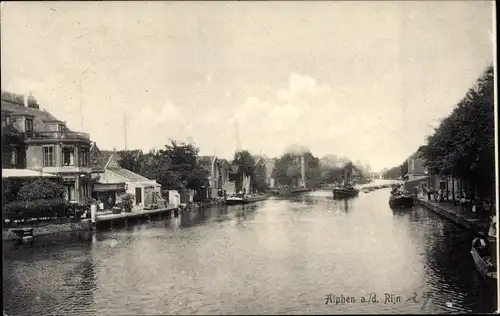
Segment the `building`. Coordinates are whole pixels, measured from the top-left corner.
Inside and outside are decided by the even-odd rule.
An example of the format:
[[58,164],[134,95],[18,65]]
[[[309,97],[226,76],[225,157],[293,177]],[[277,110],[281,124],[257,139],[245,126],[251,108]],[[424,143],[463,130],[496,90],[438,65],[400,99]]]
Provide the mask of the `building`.
[[203,198],[216,198],[222,195],[222,176],[220,170],[220,166],[218,160],[216,156],[200,156],[197,160],[199,165],[207,172],[208,176],[209,187],[204,190],[206,194]]
[[255,180],[255,189],[258,191],[264,191],[268,185],[267,180],[267,162],[265,158],[260,156],[259,156],[255,158],[254,157],[255,162],[254,171],[255,177],[254,182]]
[[451,199],[459,197],[462,190],[468,191],[467,188],[467,184],[459,179],[451,177],[445,177],[429,172],[425,165],[425,159],[421,157],[421,153],[425,148],[425,146],[421,146],[416,152],[408,158],[408,173],[403,177],[405,180],[405,188],[411,192],[417,186],[425,191],[429,188],[437,190],[441,189],[448,198]]
[[[135,206],[139,208],[148,207],[155,204],[161,206],[165,206],[166,201],[161,197],[161,185],[154,180],[148,179],[129,170],[120,167],[118,154],[114,151],[101,151],[94,142],[91,147],[92,167],[92,176],[95,181],[92,192],[93,198],[98,198],[104,202],[106,208],[109,208],[115,204],[121,202],[121,198],[126,193],[134,194]],[[109,199],[112,203],[107,203]]]
[[26,150],[24,144],[24,135],[18,131],[14,127],[12,123],[12,111],[5,110],[2,103],[1,113],[2,127],[2,168],[8,168],[21,169],[25,168],[26,162]]
[[405,181],[405,189],[413,192],[417,185],[422,189],[426,189],[430,186],[429,180],[429,176],[427,168],[425,166],[425,160],[421,157],[422,151],[426,147],[422,146],[407,159],[408,168],[408,172],[402,177]]
[[46,111],[40,109],[38,104],[32,95],[27,96],[2,91],[1,99],[2,117],[2,125],[9,126],[11,136],[15,133],[20,139],[7,141],[4,147],[9,151],[5,155],[10,156],[10,163],[12,167],[29,169],[44,173],[57,175],[62,178],[65,191],[65,199],[73,203],[81,203],[90,197],[92,182],[91,183],[89,160],[90,139],[87,133],[74,132],[67,127],[65,122],[59,120]]
[[266,162],[266,182],[268,187],[271,188],[275,188],[276,184],[275,185],[276,182],[274,178],[273,177],[273,173],[275,164],[275,160],[273,159],[267,159]]

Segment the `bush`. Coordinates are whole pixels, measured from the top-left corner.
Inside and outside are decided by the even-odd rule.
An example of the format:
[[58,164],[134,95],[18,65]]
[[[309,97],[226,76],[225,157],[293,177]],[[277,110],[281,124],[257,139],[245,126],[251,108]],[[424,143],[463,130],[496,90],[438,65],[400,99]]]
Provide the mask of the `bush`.
[[132,209],[134,202],[135,197],[133,194],[127,193],[124,195],[123,195],[121,204],[124,208],[126,211],[130,211]]
[[62,199],[53,199],[51,200],[21,201],[16,201],[9,203],[4,206],[5,219],[14,220],[22,220],[26,221],[30,219],[49,217],[49,218],[56,217],[60,218],[69,217],[72,213],[68,209],[68,203]]
[[41,179],[33,182],[23,185],[19,191],[17,196],[18,200],[25,201],[47,200],[62,199],[64,192],[64,187],[59,183],[49,180],[45,179]]

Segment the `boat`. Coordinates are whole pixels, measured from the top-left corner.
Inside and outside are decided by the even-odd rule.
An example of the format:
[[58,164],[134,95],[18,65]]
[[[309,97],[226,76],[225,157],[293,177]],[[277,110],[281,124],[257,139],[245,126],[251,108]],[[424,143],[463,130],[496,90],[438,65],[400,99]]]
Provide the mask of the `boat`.
[[344,181],[343,185],[336,186],[332,191],[333,193],[334,198],[341,198],[339,199],[346,198],[355,197],[359,195],[359,189],[356,188],[351,184],[350,177],[348,174],[347,169],[346,167],[344,170]]
[[312,190],[308,188],[293,188],[295,189],[291,189],[290,192],[292,194],[307,192],[309,192]]
[[476,267],[484,279],[488,282],[492,282],[496,284],[497,280],[497,270],[495,262],[494,263],[495,259],[490,256],[490,249],[484,239],[480,237],[473,238],[472,246],[470,251]]
[[410,193],[406,192],[396,192],[391,195],[389,202],[390,207],[394,209],[399,208],[412,208],[414,204],[414,200],[412,195]]
[[262,201],[268,199],[268,196],[264,194],[250,194],[248,195],[239,195],[231,196],[226,199],[226,204],[229,205],[247,204]]
[[359,190],[350,185],[346,185],[342,186],[339,186],[334,188],[332,192],[333,192],[334,198],[342,198],[353,197],[358,196],[359,192]]

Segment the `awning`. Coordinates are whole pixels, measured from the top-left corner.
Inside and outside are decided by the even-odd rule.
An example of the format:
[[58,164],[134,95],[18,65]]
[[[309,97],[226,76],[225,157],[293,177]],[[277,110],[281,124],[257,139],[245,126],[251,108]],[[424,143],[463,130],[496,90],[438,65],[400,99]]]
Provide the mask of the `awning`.
[[57,178],[57,176],[52,174],[44,173],[40,171],[38,171],[27,169],[2,169],[2,178],[53,178]]
[[125,183],[94,183],[94,185],[92,189],[93,192],[101,192],[120,191],[125,191]]

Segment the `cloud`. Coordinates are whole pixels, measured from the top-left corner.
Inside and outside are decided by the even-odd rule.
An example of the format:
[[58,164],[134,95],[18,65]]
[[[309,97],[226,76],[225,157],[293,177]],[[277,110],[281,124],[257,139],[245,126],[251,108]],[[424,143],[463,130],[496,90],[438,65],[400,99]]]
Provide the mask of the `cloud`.
[[307,75],[293,73],[289,76],[288,85],[285,89],[278,90],[275,95],[265,99],[257,97],[250,97],[236,109],[234,117],[239,123],[240,129],[247,134],[258,136],[245,139],[247,143],[243,145],[254,150],[262,149],[272,155],[281,153],[289,144],[308,144],[315,145],[312,151],[321,151],[325,152],[337,151],[347,155],[352,144],[346,139],[345,135],[354,134],[359,127],[356,123],[369,124],[371,116],[361,117],[350,109],[358,106],[346,102],[346,94],[340,89],[334,92],[328,84],[319,84],[317,80]]

